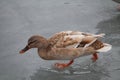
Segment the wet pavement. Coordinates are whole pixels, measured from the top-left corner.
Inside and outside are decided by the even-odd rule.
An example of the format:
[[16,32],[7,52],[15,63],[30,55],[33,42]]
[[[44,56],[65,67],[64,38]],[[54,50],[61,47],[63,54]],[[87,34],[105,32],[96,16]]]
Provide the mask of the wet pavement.
[[[116,7],[117,5],[118,4],[110,0],[91,0],[78,0],[0,0],[0,80],[57,80],[111,80],[120,80],[120,43],[120,11],[117,11]],[[93,33],[104,33],[107,35],[102,40],[105,42],[112,44],[113,46],[112,50],[106,53],[100,53],[99,56],[99,60],[93,64],[91,60],[90,61],[91,56],[83,57],[76,59],[74,64],[70,67],[64,70],[57,70],[53,68],[52,69],[52,64],[57,61],[49,61],[43,60],[38,56],[37,51],[38,50],[34,49],[30,50],[23,55],[19,55],[19,50],[23,48],[26,44],[27,40],[31,35],[38,34],[45,36],[47,38],[51,36],[51,35],[55,33],[64,30],[76,30],[88,32]]]

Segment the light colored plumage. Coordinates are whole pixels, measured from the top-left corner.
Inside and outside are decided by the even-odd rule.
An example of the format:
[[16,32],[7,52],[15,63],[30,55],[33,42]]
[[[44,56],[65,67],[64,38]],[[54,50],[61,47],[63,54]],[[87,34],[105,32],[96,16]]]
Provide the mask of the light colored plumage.
[[[100,38],[104,37],[105,34],[104,33],[100,34],[97,35],[83,32],[75,31],[64,31],[57,33],[47,40],[50,42],[51,46],[55,47],[56,48],[77,48],[79,46],[80,47],[80,45],[84,45],[82,46],[81,47],[86,47],[90,46],[94,48],[97,47],[99,47],[95,49],[99,51],[97,52],[104,52],[109,51],[111,49],[111,45],[110,45],[106,43],[101,42],[99,39]],[[107,45],[106,51],[105,50],[103,51],[102,51],[103,49],[102,48],[106,47]],[[108,48],[110,49],[107,49]],[[100,49],[102,50],[99,50]]]
[[20,51],[20,53],[23,53],[28,50],[32,48],[38,48],[38,53],[40,57],[46,60],[72,60],[70,63],[66,64],[60,64],[59,65],[60,68],[61,66],[62,65],[62,67],[64,67],[68,66],[73,62],[73,59],[77,58],[81,56],[84,56],[94,54],[92,55],[96,56],[96,57],[95,61],[97,59],[97,55],[96,53],[102,52],[106,52],[110,50],[112,46],[110,44],[104,43],[98,39],[102,37],[106,34],[101,33],[103,34],[99,34],[97,35],[83,32],[75,31],[64,31],[57,33],[51,37],[47,39],[41,36],[37,35],[30,37],[29,41],[28,39],[28,44],[25,48]]

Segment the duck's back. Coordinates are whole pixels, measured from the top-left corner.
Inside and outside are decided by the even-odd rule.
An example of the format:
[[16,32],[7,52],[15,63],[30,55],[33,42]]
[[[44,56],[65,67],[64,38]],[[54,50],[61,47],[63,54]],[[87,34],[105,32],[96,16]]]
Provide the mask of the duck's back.
[[[57,48],[75,48],[84,47],[85,45],[90,43],[89,47],[92,47],[96,50],[98,50],[104,47],[105,45],[102,41],[97,38],[104,36],[103,34],[99,34],[97,35],[83,32],[75,31],[63,31],[58,33],[57,33],[50,38],[48,40],[51,46]],[[90,42],[94,41],[93,42],[93,43]]]
[[75,47],[77,44],[78,46],[78,44],[82,39],[84,36],[82,35],[78,35],[77,32],[71,31],[63,31],[58,33],[57,33],[48,39],[48,41],[49,41],[51,46],[53,47],[60,48],[69,48],[67,47],[71,48]]

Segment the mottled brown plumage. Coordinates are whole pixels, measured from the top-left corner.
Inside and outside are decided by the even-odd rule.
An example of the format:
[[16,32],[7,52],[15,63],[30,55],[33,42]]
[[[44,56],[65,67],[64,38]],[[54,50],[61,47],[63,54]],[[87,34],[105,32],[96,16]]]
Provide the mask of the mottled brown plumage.
[[103,41],[97,40],[105,34],[93,35],[95,34],[93,34],[81,32],[75,31],[64,31],[62,32],[56,33],[56,34],[51,37],[52,38],[47,39],[41,36],[37,35],[35,35],[29,38],[28,43],[25,48],[20,51],[20,53],[23,53],[28,50],[32,48],[38,48],[38,55],[42,58],[46,60],[72,60],[67,64],[63,64],[65,63],[60,64],[60,63],[55,64],[55,66],[59,68],[63,68],[68,66],[73,63],[73,59],[77,58],[81,56],[85,56],[88,55],[93,54],[93,57],[95,61],[97,58],[97,54],[95,53],[101,52],[105,52],[111,49],[111,45],[101,42]]
[[[101,41],[97,40],[95,42],[89,46],[89,47],[93,47],[96,51],[97,50],[104,47],[104,45]],[[78,46],[79,47],[83,47],[87,44],[89,43],[87,42],[83,42],[85,41],[81,42]]]

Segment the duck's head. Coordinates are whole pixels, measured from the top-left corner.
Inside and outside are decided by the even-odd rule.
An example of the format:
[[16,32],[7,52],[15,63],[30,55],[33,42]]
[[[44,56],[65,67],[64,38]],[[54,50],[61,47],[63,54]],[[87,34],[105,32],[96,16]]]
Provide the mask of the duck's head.
[[48,42],[44,37],[37,35],[35,35],[33,36],[28,39],[28,43],[25,48],[24,48],[19,52],[20,54],[24,53],[30,49],[33,48],[46,48],[48,46]]

